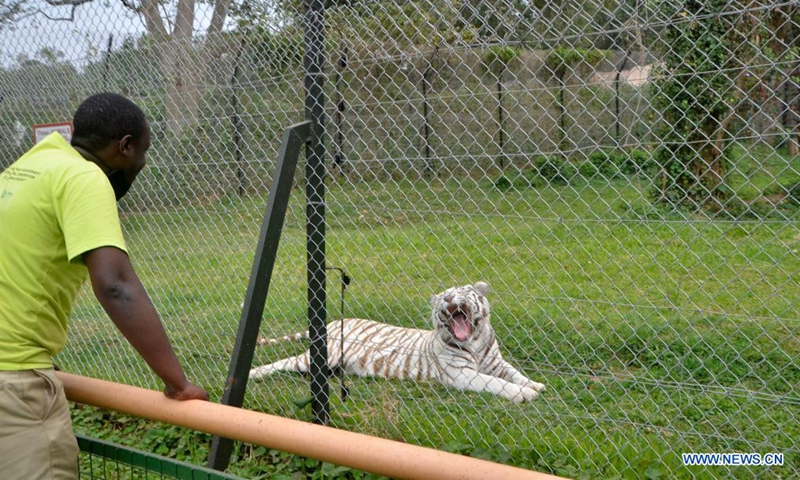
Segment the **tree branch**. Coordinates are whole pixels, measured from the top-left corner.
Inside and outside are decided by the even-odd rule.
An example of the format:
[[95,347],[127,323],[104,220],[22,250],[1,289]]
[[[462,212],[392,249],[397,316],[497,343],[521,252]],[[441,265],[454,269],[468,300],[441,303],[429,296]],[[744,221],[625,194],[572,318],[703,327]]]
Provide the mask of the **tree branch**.
[[52,6],[69,6],[76,7],[80,5],[94,1],[95,0],[43,0],[48,4]]
[[[169,35],[162,19],[158,11],[158,4],[156,0],[142,0],[141,6],[134,10],[139,13],[144,17],[147,31],[154,36],[157,41],[164,41]],[[123,4],[125,4],[127,0],[123,0]]]
[[211,21],[208,28],[207,33],[210,36],[215,36],[221,32],[227,15],[231,0],[216,0]]
[[195,0],[179,0],[178,2],[174,28],[173,33],[174,37],[181,40],[191,40],[193,32],[193,28],[195,8]]
[[25,6],[28,0],[23,0],[13,1],[8,3],[4,0],[0,0],[0,26],[5,22],[14,20],[17,16],[25,12]]
[[72,5],[69,17],[55,17],[51,16],[47,13],[41,10],[36,10],[40,13],[46,18],[50,20],[57,21],[74,21],[74,17],[76,9],[78,5]]
[[71,7],[69,16],[54,16],[40,8],[30,8],[28,0],[18,0],[7,3],[2,0],[0,0],[0,27],[4,24],[20,20],[34,16],[41,15],[50,20],[57,21],[74,21],[76,8],[81,5],[95,0],[44,0],[45,3],[54,7]]

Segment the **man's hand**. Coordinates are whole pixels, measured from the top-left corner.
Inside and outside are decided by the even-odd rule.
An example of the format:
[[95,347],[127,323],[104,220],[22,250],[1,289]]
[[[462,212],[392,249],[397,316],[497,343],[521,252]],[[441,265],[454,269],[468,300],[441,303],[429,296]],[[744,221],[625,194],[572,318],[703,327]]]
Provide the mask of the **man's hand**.
[[184,400],[190,400],[195,399],[208,401],[209,395],[204,389],[189,382],[186,382],[185,386],[180,390],[167,386],[164,391],[164,394],[169,398],[183,401]]

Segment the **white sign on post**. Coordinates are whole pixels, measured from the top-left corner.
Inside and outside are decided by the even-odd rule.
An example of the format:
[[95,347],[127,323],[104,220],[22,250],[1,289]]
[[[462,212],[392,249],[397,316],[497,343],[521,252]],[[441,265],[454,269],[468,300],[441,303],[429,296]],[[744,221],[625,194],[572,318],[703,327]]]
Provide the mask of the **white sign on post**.
[[59,123],[41,124],[33,126],[34,138],[34,144],[36,144],[50,134],[54,132],[60,133],[68,142],[71,140],[73,128],[71,122],[61,122]]

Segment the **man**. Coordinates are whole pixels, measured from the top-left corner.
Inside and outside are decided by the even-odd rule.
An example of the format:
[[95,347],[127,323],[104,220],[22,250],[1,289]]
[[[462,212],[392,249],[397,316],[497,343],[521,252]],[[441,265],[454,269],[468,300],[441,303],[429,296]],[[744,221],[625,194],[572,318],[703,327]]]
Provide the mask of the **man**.
[[77,447],[62,386],[53,371],[52,357],[65,346],[67,321],[76,293],[88,274],[95,296],[116,326],[165,384],[165,396],[181,400],[209,398],[205,391],[187,380],[154,307],[130,263],[117,212],[116,201],[124,195],[146,163],[145,155],[150,145],[150,129],[142,111],[128,99],[116,94],[103,93],[86,98],[74,114],[72,146],[56,133],[48,136],[0,174],[0,473],[0,477],[12,479],[77,478]]

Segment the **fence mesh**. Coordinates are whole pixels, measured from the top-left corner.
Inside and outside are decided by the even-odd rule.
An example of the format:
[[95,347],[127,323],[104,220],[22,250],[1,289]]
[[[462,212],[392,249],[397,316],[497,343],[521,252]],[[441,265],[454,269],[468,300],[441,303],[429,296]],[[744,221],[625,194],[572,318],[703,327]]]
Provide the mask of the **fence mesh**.
[[[517,405],[492,395],[457,391],[432,381],[343,378],[331,382],[332,425],[571,476],[762,475],[749,467],[684,467],[681,452],[778,452],[786,457],[770,474],[800,476],[800,288],[800,155],[800,7],[797,2],[657,0],[543,2],[538,0],[376,1],[335,0],[325,3],[326,266],[342,269],[353,281],[345,288],[339,271],[328,270],[328,320],[357,317],[418,329],[433,329],[429,296],[452,286],[487,281],[494,329],[505,360],[548,389],[534,402]],[[31,145],[31,125],[68,120],[82,98],[103,89],[123,93],[143,107],[154,131],[148,166],[120,207],[132,258],[191,376],[218,395],[223,386],[281,134],[286,127],[304,118],[303,5],[300,1],[59,2],[46,0],[15,0],[0,2],[0,165],[7,166]],[[59,359],[62,369],[157,388],[158,382],[114,329],[87,289],[72,314],[70,343]],[[299,168],[261,331],[267,340],[307,329],[304,173]],[[307,420],[308,379],[286,373],[249,385],[247,407]],[[303,342],[282,342],[257,348],[257,366],[305,351]]]

